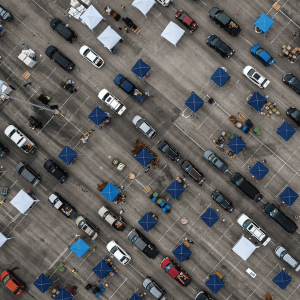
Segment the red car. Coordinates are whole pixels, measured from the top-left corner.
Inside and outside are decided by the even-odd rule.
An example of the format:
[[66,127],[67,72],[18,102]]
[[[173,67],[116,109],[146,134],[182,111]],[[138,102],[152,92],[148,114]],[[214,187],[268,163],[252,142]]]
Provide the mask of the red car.
[[12,271],[8,270],[5,271],[1,273],[3,274],[0,275],[0,279],[4,285],[8,287],[14,294],[15,296],[19,296],[25,288],[25,283],[15,276]]
[[198,27],[198,23],[193,20],[189,15],[184,12],[182,11],[184,10],[180,10],[176,13],[175,17],[182,23],[190,30],[195,31]]

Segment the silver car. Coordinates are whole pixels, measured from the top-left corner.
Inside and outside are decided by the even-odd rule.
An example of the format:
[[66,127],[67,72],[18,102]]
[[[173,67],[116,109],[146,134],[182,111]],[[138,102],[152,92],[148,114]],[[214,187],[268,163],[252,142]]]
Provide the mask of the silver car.
[[156,132],[153,127],[146,122],[141,116],[137,115],[133,118],[132,123],[145,135],[149,138],[153,138],[156,134]]
[[209,162],[214,165],[217,169],[223,173],[226,173],[228,170],[228,165],[223,161],[211,150],[208,150],[204,152],[204,158]]
[[282,246],[278,246],[275,250],[275,254],[281,259],[293,268],[298,272],[300,269],[300,265],[298,261],[283,247]]
[[158,285],[151,277],[146,277],[146,278],[143,283],[143,285],[156,299],[161,300],[165,300],[167,299],[165,295],[165,290]]

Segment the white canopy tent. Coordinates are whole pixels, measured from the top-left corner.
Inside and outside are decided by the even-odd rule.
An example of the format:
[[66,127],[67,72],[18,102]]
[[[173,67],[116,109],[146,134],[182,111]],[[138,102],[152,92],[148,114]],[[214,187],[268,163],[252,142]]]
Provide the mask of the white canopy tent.
[[80,16],[80,18],[93,32],[93,28],[95,28],[101,21],[101,20],[105,19],[95,8],[93,5],[89,5],[91,6]]
[[22,190],[20,190],[18,194],[9,202],[23,214],[28,210],[33,203],[38,201],[40,200],[33,200],[27,193]]
[[145,16],[147,18],[146,14],[148,13],[148,12],[156,2],[153,0],[134,0],[132,4],[132,6],[133,6],[140,10]]
[[1,232],[0,234],[0,247],[2,247],[5,242],[10,239],[12,238],[6,238]]
[[107,48],[110,50],[121,40],[122,40],[122,37],[118,34],[109,26],[96,38],[105,45],[103,46]]
[[244,234],[232,249],[237,255],[238,255],[245,261],[248,259],[255,250],[257,248],[259,248],[259,246],[256,246],[246,238],[245,239]]
[[163,37],[176,46],[176,45],[179,40],[185,33],[185,31],[180,27],[176,24],[174,22],[170,21],[170,22],[163,32],[162,31],[161,37]]

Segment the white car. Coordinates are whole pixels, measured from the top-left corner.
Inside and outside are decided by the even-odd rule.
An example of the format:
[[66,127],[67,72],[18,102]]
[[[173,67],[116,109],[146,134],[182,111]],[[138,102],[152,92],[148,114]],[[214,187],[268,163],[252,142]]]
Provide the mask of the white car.
[[118,115],[122,115],[122,114],[126,109],[125,105],[118,99],[106,89],[102,89],[99,93],[98,96],[104,103],[114,111],[118,113]]
[[125,250],[120,247],[114,240],[113,240],[109,242],[106,247],[109,252],[123,265],[125,265],[129,263],[131,259],[131,257],[127,254]]
[[242,73],[251,81],[256,85],[261,88],[265,88],[269,85],[270,81],[268,80],[254,69],[254,68],[250,66],[247,66],[243,69]]
[[86,46],[82,46],[79,51],[81,55],[85,58],[96,67],[99,68],[101,68],[104,64],[104,60],[90,48],[89,47],[85,45]]
[[250,219],[247,215],[243,214],[237,219],[238,224],[242,226],[249,233],[259,241],[261,242],[263,246],[266,246],[271,240],[261,228]]
[[149,138],[153,138],[156,134],[156,132],[153,127],[146,122],[143,118],[138,115],[136,115],[133,119],[132,121],[135,126],[144,134]]

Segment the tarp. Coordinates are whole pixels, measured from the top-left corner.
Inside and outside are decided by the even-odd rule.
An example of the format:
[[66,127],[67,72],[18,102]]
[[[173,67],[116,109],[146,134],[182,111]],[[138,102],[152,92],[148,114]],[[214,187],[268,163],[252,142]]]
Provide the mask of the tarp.
[[72,251],[80,258],[90,249],[90,245],[89,247],[80,237],[69,249]]
[[239,153],[245,148],[246,144],[243,140],[236,135],[235,136],[227,145],[227,147],[237,155]]
[[27,211],[34,202],[38,202],[40,200],[33,200],[27,193],[22,190],[20,190],[16,196],[9,202],[23,214]]
[[276,133],[282,137],[285,141],[288,141],[296,131],[296,129],[291,126],[288,122],[284,122],[281,127],[277,129]]
[[10,238],[6,238],[0,231],[0,247],[2,247],[5,243],[7,240],[12,239]]
[[102,260],[92,269],[93,271],[101,280],[105,278],[112,270],[106,263],[104,260]]
[[274,277],[273,282],[277,285],[283,290],[285,289],[292,280],[292,277],[291,277],[286,273],[282,270]]
[[80,16],[80,18],[93,32],[93,28],[94,28],[100,23],[102,19],[105,19],[96,9],[93,5],[90,5],[88,9]]
[[97,38],[104,46],[110,50],[122,39],[122,37],[114,31],[111,27],[112,26],[108,26]]
[[219,67],[211,77],[210,79],[215,82],[215,83],[221,87],[229,80],[230,76],[227,72],[220,67]]
[[280,199],[285,202],[288,206],[291,206],[296,200],[299,196],[298,194],[289,187],[288,187],[279,195],[279,199]]
[[185,105],[189,107],[193,112],[196,112],[204,103],[204,101],[197,95],[193,92],[190,97],[189,97],[185,103]]
[[143,148],[138,154],[135,158],[143,167],[146,167],[154,158],[154,157],[147,149]]
[[170,185],[170,186],[166,188],[166,191],[175,199],[177,199],[185,190],[185,188],[176,180],[174,180]]
[[42,273],[35,281],[33,284],[43,293],[50,287],[53,283],[46,275]]
[[248,259],[255,250],[257,248],[259,248],[259,246],[256,246],[250,241],[246,238],[245,239],[244,234],[232,249],[232,250],[238,255],[245,261]]
[[108,115],[102,110],[98,107],[97,107],[90,113],[91,114],[87,117],[91,120],[98,126],[106,119]]
[[148,12],[156,2],[153,0],[134,0],[132,4],[132,6],[133,6],[140,10],[145,16],[147,19],[146,15]]
[[176,45],[179,40],[185,33],[185,31],[180,27],[176,24],[174,22],[170,21],[170,22],[163,32],[162,31],[161,37],[163,37],[173,44],[176,48]]
[[149,232],[158,222],[158,221],[154,219],[150,213],[146,213],[138,223],[147,231],[145,232]]
[[77,153],[69,147],[67,145],[58,156],[61,160],[63,160],[66,164],[70,165],[77,156]]
[[273,24],[274,22],[274,20],[273,20],[264,13],[261,14],[261,15],[254,24],[259,29],[265,33],[268,31]]
[[252,107],[258,111],[261,111],[262,106],[267,102],[267,99],[261,95],[257,92],[255,91],[247,103]]
[[129,300],[142,300],[142,298],[138,296],[138,295],[134,293],[130,298]]
[[133,72],[138,76],[141,78],[143,78],[151,68],[150,66],[145,63],[142,59],[139,59],[136,64],[135,64],[131,70]]
[[220,218],[218,214],[211,208],[209,208],[201,217],[202,220],[210,227],[212,227]]
[[215,294],[225,285],[225,282],[224,282],[215,274],[205,283],[208,288]]
[[185,261],[192,253],[183,243],[181,244],[174,250],[172,252],[177,259],[181,262]]
[[119,195],[120,191],[119,189],[115,187],[112,183],[109,182],[102,191],[101,193],[108,201],[113,202],[114,199]]
[[262,180],[264,176],[268,173],[269,169],[262,163],[258,161],[257,161],[255,165],[250,169],[250,173],[254,176],[259,180]]
[[71,300],[75,297],[74,296],[64,289],[63,289],[59,291],[59,293],[55,298],[55,300]]

